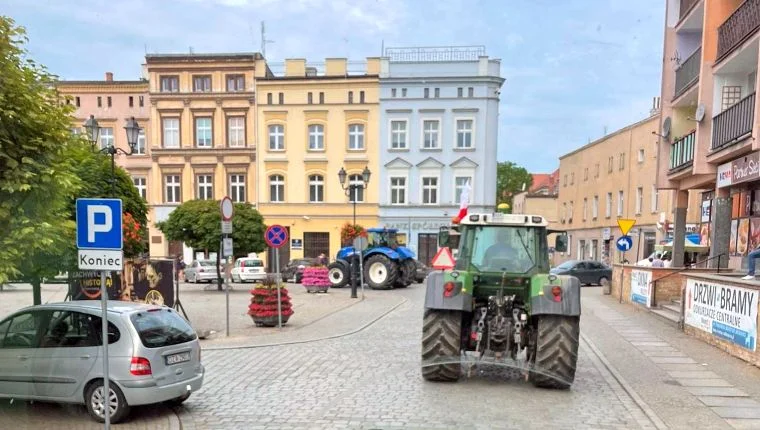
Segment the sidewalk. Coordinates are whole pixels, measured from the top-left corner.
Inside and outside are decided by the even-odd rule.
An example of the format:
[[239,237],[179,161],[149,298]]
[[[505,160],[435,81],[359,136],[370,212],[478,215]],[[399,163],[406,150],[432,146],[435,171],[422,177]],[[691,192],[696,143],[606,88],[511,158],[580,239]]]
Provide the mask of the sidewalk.
[[760,428],[760,370],[684,333],[643,309],[621,304],[612,296],[603,296],[600,289],[584,288],[583,300],[582,333],[592,339],[632,388],[655,413],[671,428]]

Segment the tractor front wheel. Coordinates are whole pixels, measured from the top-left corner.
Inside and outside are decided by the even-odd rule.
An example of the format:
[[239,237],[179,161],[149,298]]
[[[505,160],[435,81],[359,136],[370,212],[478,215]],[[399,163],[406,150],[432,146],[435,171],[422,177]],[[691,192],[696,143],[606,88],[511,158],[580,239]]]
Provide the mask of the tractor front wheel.
[[424,379],[431,381],[455,381],[459,379],[461,372],[461,360],[460,353],[461,333],[462,313],[458,311],[427,309],[424,314],[422,344],[422,375]]
[[576,369],[580,330],[579,325],[579,317],[556,315],[540,315],[538,319],[536,342],[535,360],[529,375],[530,380],[536,387],[548,388],[567,389],[573,384]]
[[399,276],[399,272],[397,264],[384,255],[376,254],[368,258],[364,264],[364,277],[370,288],[381,290],[392,289]]
[[343,264],[337,261],[328,265],[328,277],[332,288],[341,288],[345,286],[349,283],[349,275],[348,268]]

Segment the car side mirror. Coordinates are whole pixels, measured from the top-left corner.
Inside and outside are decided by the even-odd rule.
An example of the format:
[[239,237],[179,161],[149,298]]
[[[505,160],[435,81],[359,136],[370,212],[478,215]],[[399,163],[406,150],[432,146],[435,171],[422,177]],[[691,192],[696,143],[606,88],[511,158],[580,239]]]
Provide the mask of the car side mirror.
[[449,249],[453,250],[458,249],[460,240],[460,236],[461,237],[459,233],[455,233],[453,234],[449,234],[448,242],[447,245]]
[[441,227],[438,234],[438,245],[439,247],[443,247],[448,246],[450,235],[448,227]]
[[558,252],[563,253],[567,251],[567,244],[568,238],[566,234],[560,234],[556,236],[555,241],[555,245],[554,247],[556,252]]

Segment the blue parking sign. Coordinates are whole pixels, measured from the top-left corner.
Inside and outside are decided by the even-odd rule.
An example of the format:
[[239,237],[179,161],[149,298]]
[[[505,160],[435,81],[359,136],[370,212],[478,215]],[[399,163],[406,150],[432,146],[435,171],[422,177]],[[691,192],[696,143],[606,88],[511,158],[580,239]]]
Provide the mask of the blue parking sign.
[[122,201],[118,199],[83,199],[76,199],[77,248],[82,249],[119,250],[123,249],[122,220]]

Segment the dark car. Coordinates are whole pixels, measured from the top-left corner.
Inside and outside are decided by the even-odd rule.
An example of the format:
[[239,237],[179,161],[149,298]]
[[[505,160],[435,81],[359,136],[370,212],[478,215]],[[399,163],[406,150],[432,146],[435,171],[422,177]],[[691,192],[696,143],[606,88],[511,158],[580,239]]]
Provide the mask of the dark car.
[[431,269],[423,263],[419,261],[415,261],[416,267],[415,278],[415,282],[420,283],[421,283],[425,280],[426,276],[430,273]]
[[587,260],[583,261],[575,260],[569,260],[550,270],[552,274],[570,275],[578,278],[582,285],[606,285],[610,280],[612,276],[612,269],[600,262]]
[[303,272],[306,267],[310,267],[318,265],[318,260],[315,258],[303,258],[301,259],[293,259],[281,270],[282,278],[288,281],[292,280],[297,283],[301,283]]

